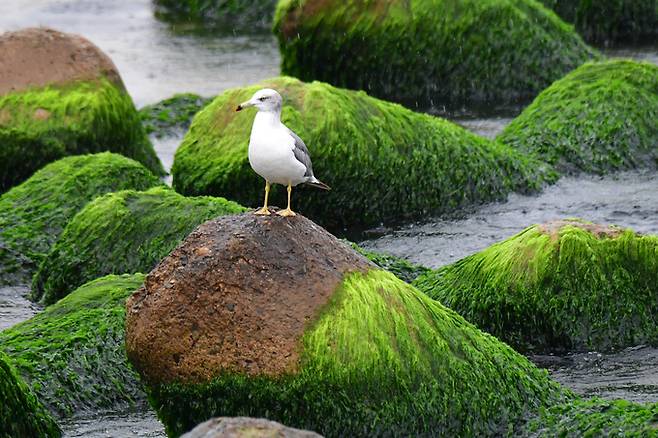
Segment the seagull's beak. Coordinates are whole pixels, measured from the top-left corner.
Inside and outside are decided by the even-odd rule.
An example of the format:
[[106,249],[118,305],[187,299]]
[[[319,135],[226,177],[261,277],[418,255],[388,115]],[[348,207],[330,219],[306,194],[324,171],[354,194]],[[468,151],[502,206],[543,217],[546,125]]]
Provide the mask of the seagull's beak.
[[254,106],[254,104],[250,101],[245,101],[237,106],[235,112],[240,111],[245,108],[247,107]]

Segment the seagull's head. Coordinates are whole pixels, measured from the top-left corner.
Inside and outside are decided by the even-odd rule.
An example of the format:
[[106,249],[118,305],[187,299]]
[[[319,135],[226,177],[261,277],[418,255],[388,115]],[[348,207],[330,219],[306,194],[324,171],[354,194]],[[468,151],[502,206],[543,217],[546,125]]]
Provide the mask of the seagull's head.
[[272,89],[261,89],[254,94],[251,99],[242,103],[237,106],[236,111],[240,111],[245,108],[252,106],[257,107],[259,111],[267,111],[280,112],[282,104],[282,97],[278,92]]

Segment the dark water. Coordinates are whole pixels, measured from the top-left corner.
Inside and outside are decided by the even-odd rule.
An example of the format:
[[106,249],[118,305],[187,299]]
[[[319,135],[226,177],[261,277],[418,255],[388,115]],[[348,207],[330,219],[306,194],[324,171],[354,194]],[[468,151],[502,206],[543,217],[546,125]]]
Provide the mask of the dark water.
[[[190,92],[212,97],[227,88],[250,84],[279,74],[280,59],[275,39],[270,35],[256,36],[238,33],[228,36],[173,33],[169,26],[154,19],[150,0],[0,0],[0,32],[32,26],[46,26],[69,32],[82,34],[111,56],[137,106],[153,103],[181,92]],[[511,195],[507,202],[484,206],[457,220],[429,219],[422,223],[389,230],[384,236],[361,243],[367,248],[404,257],[414,262],[434,267],[449,263],[514,234],[528,225],[553,219],[575,216],[598,222],[629,226],[646,233],[658,233],[658,176],[639,172],[630,172],[607,178],[566,178],[535,197]],[[591,353],[562,356],[536,356],[531,360],[548,368],[557,380],[582,394],[642,401],[658,401],[658,349],[637,348],[610,355]],[[67,437],[165,437],[163,427],[151,410],[135,412],[106,413],[69,419],[62,425]],[[495,137],[522,108],[493,108],[449,114],[450,118],[468,129],[490,138]],[[33,316],[41,309],[26,299],[28,287],[0,288],[0,330]],[[157,151],[166,168],[171,168],[174,153],[182,138],[182,134],[153,140]],[[635,49],[617,49],[606,53],[613,56],[638,58],[658,64],[658,46]],[[442,109],[432,109],[434,113],[443,114]]]

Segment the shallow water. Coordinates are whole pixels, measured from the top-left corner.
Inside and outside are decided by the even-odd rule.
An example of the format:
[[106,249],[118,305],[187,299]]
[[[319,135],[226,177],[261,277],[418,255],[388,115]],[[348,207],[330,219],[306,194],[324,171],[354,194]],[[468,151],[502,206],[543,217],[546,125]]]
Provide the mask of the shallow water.
[[415,263],[434,268],[453,262],[481,250],[494,243],[516,234],[530,225],[563,218],[576,217],[602,224],[614,224],[645,233],[658,234],[658,173],[633,171],[604,177],[585,176],[564,178],[538,195],[528,196],[513,194],[509,196],[507,202],[486,205],[472,212],[464,213],[465,217],[456,220],[434,219],[423,223],[407,225],[387,232],[378,238],[358,243],[367,249],[386,253],[405,258]]
[[123,438],[140,437],[155,438],[166,437],[163,425],[157,418],[153,411],[147,410],[137,412],[105,413],[90,416],[80,417],[75,417],[65,421],[60,425],[66,438],[83,437],[106,438],[115,438],[119,437]]
[[41,311],[43,307],[32,302],[27,298],[30,292],[29,286],[10,286],[8,287],[0,287],[0,330],[8,328],[16,324],[32,317]]

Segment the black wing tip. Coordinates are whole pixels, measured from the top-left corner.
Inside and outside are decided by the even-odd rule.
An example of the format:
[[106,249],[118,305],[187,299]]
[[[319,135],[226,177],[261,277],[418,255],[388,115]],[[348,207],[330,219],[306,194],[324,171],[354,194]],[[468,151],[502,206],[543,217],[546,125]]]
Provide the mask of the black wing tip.
[[326,184],[319,181],[314,181],[316,182],[306,182],[306,186],[307,185],[324,190],[328,190],[327,191],[331,190],[331,187]]

